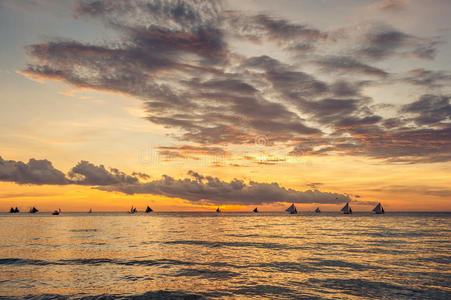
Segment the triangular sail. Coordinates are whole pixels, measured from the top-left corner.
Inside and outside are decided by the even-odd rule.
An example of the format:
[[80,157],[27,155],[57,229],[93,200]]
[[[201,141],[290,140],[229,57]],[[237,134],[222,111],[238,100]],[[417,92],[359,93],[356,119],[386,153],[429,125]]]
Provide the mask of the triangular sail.
[[349,203],[345,203],[347,204],[341,209],[341,211],[347,213],[345,212],[349,212]]
[[381,212],[381,205],[379,202],[377,205],[373,210],[373,212]]
[[294,204],[294,202],[290,207],[285,210],[291,214],[296,214],[297,212],[297,210]]
[[254,208],[253,212],[257,213],[258,212],[258,208],[256,208],[258,207]]
[[286,212],[291,212],[289,213],[297,212],[297,210],[294,204],[294,202],[290,207],[286,209]]
[[383,214],[384,212],[384,210],[381,204],[382,203],[378,203],[376,207],[373,210],[374,213],[379,214]]

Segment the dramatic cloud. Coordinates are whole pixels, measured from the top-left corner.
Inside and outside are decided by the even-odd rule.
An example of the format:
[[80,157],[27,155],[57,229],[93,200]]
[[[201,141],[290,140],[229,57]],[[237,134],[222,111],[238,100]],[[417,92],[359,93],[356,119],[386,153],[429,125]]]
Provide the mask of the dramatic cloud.
[[[95,186],[99,190],[120,192],[128,194],[149,194],[180,198],[193,202],[202,202],[214,204],[236,204],[240,205],[263,204],[286,202],[299,203],[327,203],[334,204],[351,201],[349,196],[337,193],[323,192],[316,190],[299,191],[282,187],[277,183],[260,183],[252,181],[248,183],[241,180],[235,179],[229,182],[223,181],[215,177],[201,175],[191,170],[187,173],[192,178],[176,179],[163,174],[162,179],[141,183],[137,177],[128,175],[115,168],[108,170],[102,165],[97,166],[87,161],[81,161],[68,172],[69,179],[60,171],[54,168],[49,160],[40,160],[30,159],[28,163],[17,161],[5,161],[0,156],[0,181],[15,182],[21,184],[49,184],[54,185],[71,184]],[[140,173],[133,173],[137,176],[149,179],[148,175]]]
[[4,160],[0,156],[0,181],[6,181],[15,182],[21,184],[36,184],[40,185],[45,184],[59,185],[68,184],[69,182],[63,173],[53,167],[51,162],[47,160],[42,160],[30,159],[28,163],[20,162],[22,161]]
[[[78,87],[125,94],[141,99],[149,121],[162,126],[178,145],[159,149],[159,153],[167,159],[195,158],[199,155],[221,155],[228,145],[243,146],[254,144],[257,137],[266,136],[272,145],[292,147],[302,141],[310,140],[307,144],[288,150],[292,155],[325,155],[332,153],[364,156],[388,160],[422,161],[445,160],[448,152],[443,141],[449,128],[444,125],[449,119],[446,100],[425,100],[398,108],[398,115],[384,118],[384,114],[376,112],[375,100],[365,94],[367,87],[383,87],[393,82],[412,85],[427,89],[447,88],[451,80],[448,72],[418,68],[407,72],[397,73],[382,67],[391,63],[391,59],[400,57],[418,62],[417,58],[433,60],[441,41],[439,37],[420,37],[380,23],[329,32],[308,24],[301,24],[268,14],[252,14],[234,11],[218,1],[97,0],[77,2],[76,17],[87,21],[100,20],[109,29],[117,33],[118,39],[96,44],[66,39],[55,39],[25,47],[31,61],[22,72],[28,76],[63,81]],[[137,181],[139,176],[127,176],[84,164],[72,173],[83,184],[110,184]],[[271,49],[256,56],[239,52],[240,43],[262,46]],[[407,1],[383,1],[377,3],[378,9],[393,10],[406,6]],[[270,56],[264,53],[288,53],[292,61],[283,61],[280,55]],[[410,145],[419,145],[426,140],[435,147],[422,149]],[[419,115],[420,106],[427,110],[423,117]],[[430,130],[430,136],[425,138],[423,130]],[[393,151],[384,151],[382,147],[387,147]],[[434,94],[428,90],[421,94]]]
[[177,179],[164,175],[161,180],[157,180],[142,184],[137,184],[121,185],[109,187],[100,187],[100,189],[110,191],[118,191],[130,194],[153,194],[186,199],[192,202],[206,201],[206,202],[218,205],[232,204],[249,205],[266,204],[282,202],[293,203],[320,203],[335,204],[352,201],[349,197],[345,195],[336,193],[322,192],[316,190],[298,191],[291,189],[287,189],[276,183],[260,183],[251,181],[248,184],[243,181],[235,179],[229,182],[223,181],[215,177],[203,176],[190,170],[188,174],[194,178]]
[[112,185],[122,183],[128,184],[135,183],[139,181],[137,177],[131,176],[124,173],[115,168],[111,168],[110,171],[106,170],[104,166],[102,165],[97,166],[87,161],[81,161],[74,167],[73,167],[69,173],[73,183],[77,184],[88,185]]
[[451,97],[447,96],[443,96],[433,95],[428,94],[423,96],[417,101],[403,106],[402,110],[403,112],[412,113],[416,115],[414,119],[417,124],[422,125],[433,124],[438,123],[444,121],[451,120],[451,110],[450,99]]

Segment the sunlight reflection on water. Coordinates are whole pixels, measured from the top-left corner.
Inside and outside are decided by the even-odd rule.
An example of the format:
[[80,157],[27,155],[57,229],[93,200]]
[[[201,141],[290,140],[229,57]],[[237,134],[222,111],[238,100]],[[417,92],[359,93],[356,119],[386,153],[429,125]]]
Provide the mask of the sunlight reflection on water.
[[451,255],[451,214],[421,214],[397,213],[378,215],[359,213],[349,216],[333,213],[288,215],[279,213],[225,213],[218,215],[211,213],[159,213],[130,215],[123,213],[64,213],[59,216],[41,213],[36,215],[22,214],[16,215],[0,214],[0,296],[42,295],[70,295],[75,298],[108,293],[117,296],[143,295],[167,298],[196,294],[208,298],[232,297],[293,298],[418,298],[450,298],[451,272],[449,266]]

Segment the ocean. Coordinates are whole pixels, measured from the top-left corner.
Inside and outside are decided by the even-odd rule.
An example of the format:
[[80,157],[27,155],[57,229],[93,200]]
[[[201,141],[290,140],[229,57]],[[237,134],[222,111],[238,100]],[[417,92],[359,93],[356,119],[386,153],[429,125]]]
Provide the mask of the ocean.
[[451,299],[451,213],[388,213],[381,215],[358,213],[347,215],[336,213],[302,213],[295,215],[283,213],[157,213],[64,213],[55,217],[49,213],[27,214],[0,213],[0,299],[210,299],[240,299],[244,298],[265,299]]

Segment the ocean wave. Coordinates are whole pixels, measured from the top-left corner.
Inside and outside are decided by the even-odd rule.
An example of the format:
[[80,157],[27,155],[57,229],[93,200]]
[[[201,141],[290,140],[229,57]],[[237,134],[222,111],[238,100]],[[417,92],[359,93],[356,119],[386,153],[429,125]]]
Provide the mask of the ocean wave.
[[150,291],[140,294],[129,295],[125,294],[111,294],[89,295],[78,294],[72,295],[50,294],[28,295],[24,296],[12,297],[8,297],[0,296],[1,300],[11,299],[24,300],[49,300],[47,299],[56,300],[99,300],[122,299],[140,300],[149,299],[162,300],[166,299],[171,300],[191,300],[206,299],[206,297],[202,295],[198,294],[190,293],[182,291]]
[[405,285],[362,279],[340,279],[336,278],[320,279],[311,278],[307,281],[309,285],[316,286],[319,290],[324,291],[324,289],[328,289],[335,293],[339,292],[339,293],[362,297],[392,299],[396,298],[403,299],[449,299],[449,294],[445,291],[437,288],[423,287],[420,289],[411,287],[407,284]]
[[251,247],[254,248],[273,249],[277,250],[296,249],[305,249],[305,247],[294,246],[276,243],[256,242],[236,242],[220,241],[212,242],[208,241],[188,240],[179,240],[175,241],[168,241],[164,243],[167,244],[191,245],[199,245],[208,247],[212,248],[225,247],[234,247],[247,248]]

